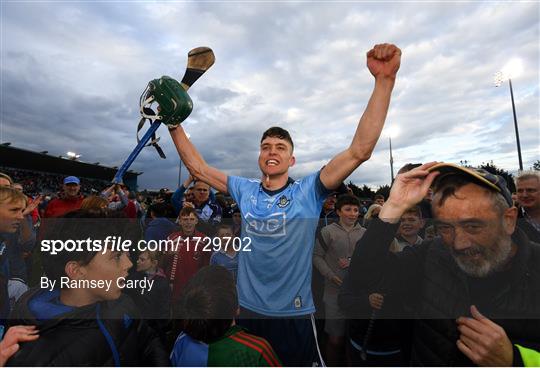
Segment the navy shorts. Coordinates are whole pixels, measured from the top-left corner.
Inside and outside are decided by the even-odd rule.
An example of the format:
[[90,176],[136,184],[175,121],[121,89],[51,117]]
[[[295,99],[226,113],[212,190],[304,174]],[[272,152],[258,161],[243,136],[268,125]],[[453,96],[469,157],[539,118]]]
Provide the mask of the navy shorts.
[[266,339],[270,344],[282,362],[284,366],[324,366],[318,345],[316,336],[315,323],[313,316],[309,315],[294,317],[277,317],[265,316],[241,307],[240,316],[237,321],[238,325],[246,328],[250,333]]

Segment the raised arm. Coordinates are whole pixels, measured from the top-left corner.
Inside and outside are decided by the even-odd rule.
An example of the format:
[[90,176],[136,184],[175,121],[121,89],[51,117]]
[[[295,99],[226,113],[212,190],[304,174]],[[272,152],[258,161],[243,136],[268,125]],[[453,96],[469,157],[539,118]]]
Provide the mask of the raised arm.
[[188,177],[179,188],[176,189],[171,198],[171,202],[177,214],[179,213],[182,208],[182,201],[184,197],[184,194],[187,189],[192,182],[193,182],[193,178],[191,174],[189,174]]
[[224,193],[228,193],[227,184],[227,175],[224,173],[208,165],[206,162],[186,135],[182,127],[180,126],[170,131],[171,137],[180,156],[192,176],[206,183]]
[[367,106],[359,122],[351,144],[347,149],[336,156],[325,166],[320,175],[321,181],[327,189],[335,189],[361,164],[369,159],[380,136],[388,110],[392,91],[394,86],[396,75],[400,65],[401,55],[401,50],[394,45],[388,44],[379,44],[367,53],[367,67],[375,78],[375,86]]

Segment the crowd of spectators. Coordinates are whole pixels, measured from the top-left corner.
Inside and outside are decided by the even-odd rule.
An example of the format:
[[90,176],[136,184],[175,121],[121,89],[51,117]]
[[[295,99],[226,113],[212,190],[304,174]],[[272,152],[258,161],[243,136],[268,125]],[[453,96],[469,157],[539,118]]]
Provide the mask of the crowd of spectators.
[[[237,277],[239,252],[232,247],[208,252],[194,245],[202,239],[220,239],[219,245],[239,235],[242,215],[231,198],[215,192],[206,184],[189,177],[174,193],[164,190],[150,197],[130,191],[125,185],[110,185],[100,188],[99,195],[82,195],[84,182],[73,176],[63,177],[60,194],[42,207],[43,191],[28,193],[23,185],[18,185],[4,172],[0,178],[4,187],[13,187],[27,203],[21,223],[13,234],[1,233],[5,248],[2,275],[7,287],[3,318],[7,318],[7,310],[12,309],[11,324],[22,323],[15,328],[28,334],[21,341],[40,341],[36,332],[42,327],[23,327],[26,316],[18,315],[17,307],[32,300],[37,280],[47,272],[48,265],[36,244],[38,239],[50,237],[46,231],[59,228],[51,219],[74,218],[93,218],[92,226],[112,234],[119,234],[118,228],[126,229],[124,222],[131,222],[128,237],[155,241],[168,240],[182,244],[179,249],[162,251],[138,251],[128,254],[125,262],[134,265],[126,268],[129,280],[152,280],[152,289],[126,288],[123,293],[136,303],[132,314],[145,319],[151,334],[137,336],[147,341],[158,341],[156,351],[145,357],[147,363],[168,362],[165,350],[173,351],[171,358],[174,364],[182,365],[227,359],[217,354],[191,355],[197,337],[211,347],[221,335],[248,334],[245,330],[230,324],[214,327],[220,336],[199,336],[202,327],[186,326],[187,314],[192,313],[193,320],[213,316],[203,309],[194,312],[191,298],[207,298],[209,303],[217,296],[205,295],[200,284],[207,277],[211,279],[223,271],[206,267],[222,266],[233,285]],[[313,291],[319,319],[318,327],[325,360],[329,365],[405,365],[411,358],[414,339],[411,306],[400,309],[397,292],[390,292],[388,284],[380,285],[380,278],[368,287],[366,271],[362,273],[364,288],[362,292],[351,286],[350,271],[354,268],[356,278],[359,271],[354,262],[355,254],[359,252],[357,245],[366,234],[366,227],[382,227],[380,218],[386,200],[380,196],[369,201],[360,201],[343,185],[340,191],[329,194],[321,211],[313,258]],[[442,238],[431,218],[425,218],[419,205],[422,201],[431,204],[432,196],[431,190],[420,202],[405,209],[399,217],[399,226],[382,236],[379,229],[374,239],[391,239],[388,248],[391,253],[414,253],[425,248],[425,241],[438,241]],[[526,172],[517,177],[517,194],[511,204],[519,207],[520,226],[530,239],[538,240],[540,233],[537,220],[540,184],[538,172]],[[236,363],[274,365],[282,364],[278,356],[264,340],[252,335],[238,340],[257,339],[269,347],[264,355],[249,351],[251,359]],[[371,255],[365,254],[360,259],[362,270],[370,269],[374,275],[387,267],[382,265],[376,270],[364,263]],[[31,363],[27,355],[17,354],[12,362]],[[220,298],[215,307],[225,311],[228,307]],[[77,225],[72,236],[83,236],[81,226]],[[528,344],[513,346],[517,355]],[[226,320],[235,321],[236,313],[228,313]],[[195,296],[184,294],[195,287]],[[237,306],[233,293],[229,303]],[[27,178],[22,183],[38,182]],[[201,272],[202,280],[194,277]],[[33,351],[42,347],[38,342]],[[244,344],[235,348],[248,349]],[[20,180],[23,173],[17,170]]]
[[[37,171],[11,168],[0,166],[0,171],[10,176],[15,183],[21,184],[24,188],[27,195],[32,196],[40,195],[47,196],[56,196],[62,189],[62,182],[64,178],[64,175]],[[105,187],[108,183],[108,181],[91,178],[80,178],[81,182],[81,194],[85,195],[89,195],[96,192]]]

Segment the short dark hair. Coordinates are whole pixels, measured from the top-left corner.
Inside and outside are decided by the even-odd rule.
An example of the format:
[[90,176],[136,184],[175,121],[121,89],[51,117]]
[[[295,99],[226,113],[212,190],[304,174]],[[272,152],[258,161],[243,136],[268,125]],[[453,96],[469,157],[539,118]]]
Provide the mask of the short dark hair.
[[198,219],[199,217],[196,211],[193,207],[183,207],[180,211],[178,217],[183,217],[188,216],[192,214]]
[[155,203],[150,206],[149,211],[154,214],[154,216],[159,218],[162,217],[166,217],[166,216],[168,212],[168,204],[164,203]]
[[263,133],[260,143],[261,141],[261,143],[268,137],[272,137],[281,139],[285,140],[290,143],[293,151],[294,151],[294,144],[290,135],[288,131],[280,127],[272,127],[268,129]]
[[236,315],[238,307],[237,289],[232,275],[228,270],[221,266],[212,265],[202,268],[191,278],[183,289],[179,303],[180,318],[183,318],[184,330],[189,336],[202,342],[209,343],[222,337],[226,331],[230,328],[232,322]]
[[335,209],[340,211],[342,207],[346,205],[351,205],[355,206],[360,207],[360,203],[359,199],[355,196],[350,194],[343,194],[338,197],[336,202],[335,205]]
[[384,196],[380,194],[376,194],[374,197],[375,200],[379,199],[383,199],[384,201],[385,197]]
[[415,215],[420,219],[422,219],[423,218],[421,208],[417,205],[407,208],[403,214],[410,214]]

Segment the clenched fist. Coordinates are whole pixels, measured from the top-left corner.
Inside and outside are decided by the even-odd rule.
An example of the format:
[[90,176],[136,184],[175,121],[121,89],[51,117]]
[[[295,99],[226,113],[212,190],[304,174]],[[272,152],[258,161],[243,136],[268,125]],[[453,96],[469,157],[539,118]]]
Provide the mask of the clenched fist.
[[401,50],[393,44],[385,44],[387,43],[375,45],[371,50],[367,52],[367,65],[372,75],[376,78],[386,78],[395,79],[400,66],[401,54]]

